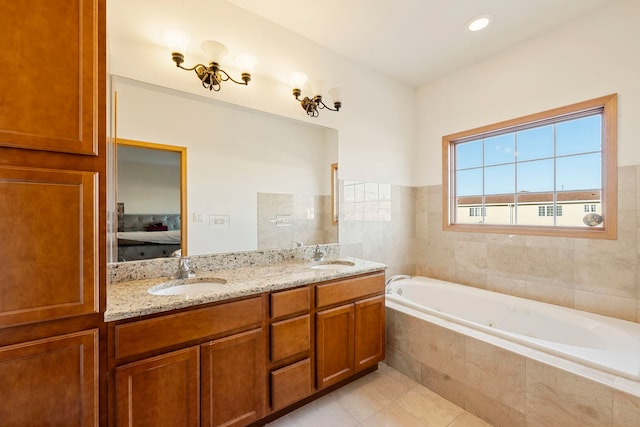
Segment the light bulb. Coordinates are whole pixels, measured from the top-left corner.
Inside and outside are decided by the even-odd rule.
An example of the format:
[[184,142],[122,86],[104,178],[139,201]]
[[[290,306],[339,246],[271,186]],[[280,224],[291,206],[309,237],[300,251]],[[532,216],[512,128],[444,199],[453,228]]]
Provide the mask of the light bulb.
[[164,34],[165,41],[172,53],[179,53],[184,54],[188,45],[190,41],[188,37],[184,34],[180,32],[176,31],[169,31]]
[[225,56],[227,55],[227,49],[224,45],[220,43],[215,41],[208,40],[201,43],[201,47],[207,56],[207,59],[210,63],[213,62],[220,64]]
[[338,87],[334,87],[336,88],[332,88],[328,91],[334,102],[342,102],[342,88]]
[[247,73],[251,74],[254,68],[257,63],[257,59],[253,56],[249,54],[244,53],[237,55],[236,59],[236,63],[241,73]]
[[322,96],[323,92],[324,92],[325,82],[324,80],[316,80],[312,82],[311,81],[310,85],[313,97],[314,96],[318,96],[318,95]]
[[294,89],[298,89],[302,90],[303,85],[305,84],[308,79],[307,75],[301,72],[296,71],[291,74],[290,79],[291,88]]
[[474,17],[467,21],[466,26],[468,30],[473,32],[481,30],[485,28],[490,24],[492,20],[492,16],[488,14],[484,14]]

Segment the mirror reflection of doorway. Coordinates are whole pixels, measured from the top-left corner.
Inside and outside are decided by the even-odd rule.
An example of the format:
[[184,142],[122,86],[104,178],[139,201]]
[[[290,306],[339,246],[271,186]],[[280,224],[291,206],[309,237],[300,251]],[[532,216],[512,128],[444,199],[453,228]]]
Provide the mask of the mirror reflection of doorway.
[[129,261],[186,255],[186,221],[182,220],[186,211],[186,148],[138,141],[117,139],[117,202],[118,224],[118,262]]

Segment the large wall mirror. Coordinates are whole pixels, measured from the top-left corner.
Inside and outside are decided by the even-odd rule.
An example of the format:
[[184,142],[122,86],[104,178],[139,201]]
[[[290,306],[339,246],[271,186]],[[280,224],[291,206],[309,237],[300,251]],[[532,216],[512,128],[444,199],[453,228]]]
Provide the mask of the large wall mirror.
[[[215,100],[112,75],[112,86],[117,92],[117,140],[147,141],[166,146],[184,147],[188,157],[185,180],[187,184],[182,193],[185,205],[180,220],[186,227],[182,250],[191,255],[283,248],[338,242],[338,226],[332,213],[332,178],[336,173],[332,167],[338,160],[338,136],[336,130],[219,102]],[[130,202],[124,202],[125,213],[135,213]]]
[[117,139],[117,167],[117,253],[118,261],[130,261],[182,255],[187,255],[187,240],[186,223],[181,220],[186,214],[186,148],[182,147],[122,139]]

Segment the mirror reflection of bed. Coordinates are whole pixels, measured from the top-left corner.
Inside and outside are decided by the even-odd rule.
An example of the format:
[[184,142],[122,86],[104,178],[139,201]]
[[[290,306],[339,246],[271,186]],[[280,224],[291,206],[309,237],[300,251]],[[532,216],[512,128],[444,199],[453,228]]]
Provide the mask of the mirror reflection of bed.
[[118,262],[187,255],[184,249],[185,227],[181,220],[182,204],[181,189],[185,179],[183,172],[186,155],[185,148],[128,140],[118,140],[117,157]]

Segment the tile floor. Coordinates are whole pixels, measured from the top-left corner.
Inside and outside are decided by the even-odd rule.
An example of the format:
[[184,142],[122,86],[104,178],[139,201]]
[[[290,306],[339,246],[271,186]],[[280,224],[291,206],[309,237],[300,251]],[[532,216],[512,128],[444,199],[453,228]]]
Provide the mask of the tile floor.
[[347,427],[354,426],[377,427],[381,426],[398,427],[490,427],[490,425],[417,383],[381,362],[378,371],[357,380],[269,424],[270,427]]

